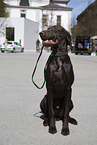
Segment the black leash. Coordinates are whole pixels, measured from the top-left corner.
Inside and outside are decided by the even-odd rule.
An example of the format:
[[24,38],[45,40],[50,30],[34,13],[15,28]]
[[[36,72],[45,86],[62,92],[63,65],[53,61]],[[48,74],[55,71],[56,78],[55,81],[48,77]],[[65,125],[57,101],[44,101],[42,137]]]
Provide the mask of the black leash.
[[[42,46],[41,51],[37,60],[36,63],[34,70],[32,74],[32,81],[35,86],[39,89],[42,89],[44,87],[45,83],[45,78],[44,81],[41,87],[38,86],[34,81],[34,77],[37,67],[39,61],[43,51],[43,47],[45,46]],[[46,64],[45,69],[48,63],[49,64],[52,58],[55,57],[62,57],[68,54],[68,52],[64,53],[66,54],[53,54],[52,52]]]
[[32,81],[35,86],[39,89],[42,89],[43,88],[45,84],[45,79],[41,87],[38,86],[34,81],[34,77],[38,63],[42,54],[43,50],[44,45],[43,47],[42,45],[41,51],[37,60],[34,70],[32,74]]

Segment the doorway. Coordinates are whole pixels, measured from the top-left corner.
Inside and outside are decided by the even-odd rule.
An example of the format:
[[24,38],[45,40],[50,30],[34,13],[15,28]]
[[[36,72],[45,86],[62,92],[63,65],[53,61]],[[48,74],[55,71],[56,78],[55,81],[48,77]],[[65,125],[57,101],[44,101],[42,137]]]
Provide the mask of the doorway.
[[13,27],[6,27],[6,39],[9,41],[14,41],[14,36],[15,28]]

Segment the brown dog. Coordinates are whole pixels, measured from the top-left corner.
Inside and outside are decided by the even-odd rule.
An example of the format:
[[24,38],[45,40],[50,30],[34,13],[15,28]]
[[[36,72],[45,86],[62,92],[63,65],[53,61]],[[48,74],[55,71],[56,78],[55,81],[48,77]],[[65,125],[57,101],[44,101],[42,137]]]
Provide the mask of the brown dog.
[[74,81],[74,77],[73,68],[71,63],[70,58],[67,53],[67,45],[71,45],[71,37],[70,35],[63,27],[59,26],[53,26],[44,31],[40,32],[40,36],[43,41],[44,41],[44,45],[48,46],[52,46],[51,47],[52,52],[47,62],[46,67],[44,71],[45,78],[46,82],[47,93],[43,99],[40,104],[40,107],[45,117],[43,122],[44,126],[49,126],[49,132],[53,134],[57,132],[57,130],[55,124],[55,120],[60,120],[60,118],[63,122],[62,131],[61,130],[62,135],[68,135],[69,133],[69,129],[68,122],[77,125],[77,121],[69,116],[70,111],[73,109],[73,104],[71,98],[72,89],[71,87]]

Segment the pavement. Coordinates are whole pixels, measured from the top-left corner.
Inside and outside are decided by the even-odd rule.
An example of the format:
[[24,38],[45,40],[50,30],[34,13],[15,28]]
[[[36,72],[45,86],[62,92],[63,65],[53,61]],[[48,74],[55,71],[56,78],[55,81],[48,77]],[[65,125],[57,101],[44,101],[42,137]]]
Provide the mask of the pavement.
[[[45,86],[42,90],[39,90],[32,84],[31,77],[33,69],[35,65],[36,60],[39,54],[34,51],[26,51],[23,53],[0,53],[0,145],[96,145],[97,143],[97,56],[80,55],[76,55],[69,53],[73,65],[75,76],[75,81],[72,87],[73,89],[72,95],[72,99],[74,104],[74,108],[71,113],[71,116],[77,119],[78,123],[77,127],[76,125],[69,124],[70,131],[70,135],[66,136],[61,135],[62,123],[61,121],[57,121],[56,124],[57,129],[57,133],[53,135],[48,132],[48,127],[43,127],[43,120],[40,118],[42,114],[41,115],[39,104],[46,92]],[[43,69],[47,60],[49,54],[45,51],[43,54],[38,66],[38,68],[34,79],[37,84],[41,86],[43,79]]]

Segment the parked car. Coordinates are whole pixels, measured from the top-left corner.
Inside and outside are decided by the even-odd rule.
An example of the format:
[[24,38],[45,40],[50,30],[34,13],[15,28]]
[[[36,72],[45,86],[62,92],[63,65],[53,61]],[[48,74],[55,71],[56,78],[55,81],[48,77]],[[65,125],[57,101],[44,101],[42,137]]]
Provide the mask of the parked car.
[[5,47],[4,43],[2,44],[0,44],[0,49],[2,53],[5,52]]
[[[24,52],[24,47],[20,46],[22,45],[17,42],[13,41],[7,41],[7,45],[6,50],[8,52]],[[3,45],[1,47],[1,52],[4,52],[5,51],[5,47],[3,42]]]
[[97,52],[97,42],[94,46],[95,48],[95,52]]
[[76,39],[75,44],[75,48],[74,52],[76,55],[79,54],[86,54],[91,55],[92,51],[92,48],[90,46],[90,37],[88,36],[77,36]]

